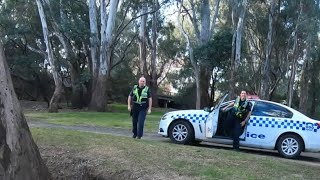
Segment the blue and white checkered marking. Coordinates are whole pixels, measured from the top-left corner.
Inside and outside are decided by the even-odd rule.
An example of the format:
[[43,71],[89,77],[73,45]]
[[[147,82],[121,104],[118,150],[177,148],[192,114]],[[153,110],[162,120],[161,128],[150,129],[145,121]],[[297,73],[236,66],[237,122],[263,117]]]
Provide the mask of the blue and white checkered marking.
[[185,119],[189,120],[189,121],[194,123],[198,121],[205,121],[207,119],[208,115],[209,114],[194,114],[186,113],[184,114],[180,114],[172,115],[172,118],[175,119]]
[[309,131],[317,132],[320,127],[316,124],[318,123],[313,123],[302,121],[288,120],[286,119],[282,121],[277,121],[276,118],[265,118],[259,117],[261,118],[255,117],[251,118],[250,118],[248,126],[262,127],[275,128],[281,129],[280,128],[296,130]]

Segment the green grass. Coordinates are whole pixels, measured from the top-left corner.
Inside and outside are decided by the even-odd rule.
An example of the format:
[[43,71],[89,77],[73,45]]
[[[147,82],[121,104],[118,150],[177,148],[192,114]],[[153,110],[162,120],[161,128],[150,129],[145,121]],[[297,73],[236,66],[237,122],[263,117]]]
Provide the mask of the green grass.
[[[126,105],[117,104],[110,105],[110,112],[61,112],[57,113],[35,112],[26,112],[25,115],[28,119],[42,121],[55,124],[68,125],[82,125],[86,126],[109,127],[113,127],[117,128],[131,129],[132,125],[132,119],[129,115]],[[152,110],[154,111],[149,115],[147,115],[145,123],[145,131],[150,132],[157,132],[160,118],[166,112],[162,109],[157,108]]]
[[37,144],[41,146],[60,147],[64,147],[70,150],[75,157],[80,157],[94,161],[98,159],[103,163],[99,165],[99,170],[106,173],[111,172],[119,172],[128,171],[136,177],[143,177],[140,179],[151,179],[155,178],[166,179],[176,179],[178,176],[181,179],[275,179],[318,179],[319,166],[297,163],[293,161],[274,157],[257,155],[246,153],[220,149],[178,145],[166,142],[142,140],[133,140],[131,138],[80,132],[57,129],[53,130],[49,129],[32,128],[32,134]]

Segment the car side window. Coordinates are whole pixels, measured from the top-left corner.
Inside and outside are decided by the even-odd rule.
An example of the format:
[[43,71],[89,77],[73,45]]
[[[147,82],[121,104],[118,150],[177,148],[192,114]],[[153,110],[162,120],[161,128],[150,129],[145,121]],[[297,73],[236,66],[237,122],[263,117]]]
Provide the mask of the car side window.
[[264,116],[273,117],[288,118],[292,118],[293,114],[292,112],[285,108],[275,104],[264,102],[255,102],[255,104],[253,108],[252,115],[257,116]]

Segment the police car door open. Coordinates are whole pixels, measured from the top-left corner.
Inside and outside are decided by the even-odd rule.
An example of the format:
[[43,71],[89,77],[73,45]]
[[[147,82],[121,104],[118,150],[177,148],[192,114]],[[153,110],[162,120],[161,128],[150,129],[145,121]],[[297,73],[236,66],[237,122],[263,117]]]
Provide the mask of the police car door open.
[[216,134],[218,123],[219,116],[219,112],[221,105],[224,101],[228,95],[229,94],[225,94],[215,106],[213,111],[210,113],[209,114],[206,121],[206,132],[205,130],[206,137],[211,138]]

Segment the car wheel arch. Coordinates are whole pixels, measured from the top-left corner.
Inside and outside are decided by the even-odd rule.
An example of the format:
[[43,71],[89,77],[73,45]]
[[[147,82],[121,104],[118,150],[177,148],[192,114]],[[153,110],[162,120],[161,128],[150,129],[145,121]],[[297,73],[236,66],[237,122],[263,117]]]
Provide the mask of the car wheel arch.
[[275,151],[277,149],[277,145],[279,142],[279,141],[281,138],[282,137],[286,135],[288,135],[292,134],[297,136],[301,139],[303,144],[302,145],[302,151],[305,151],[305,144],[304,140],[301,135],[295,132],[284,132],[286,133],[281,133],[283,134],[279,135],[275,144],[274,147]]
[[183,121],[187,122],[190,126],[193,132],[192,135],[193,133],[193,141],[195,138],[195,132],[194,128],[192,124],[189,120],[181,118],[180,118],[173,120],[168,127],[167,132],[168,136],[169,134],[169,132],[173,124],[178,121]]

